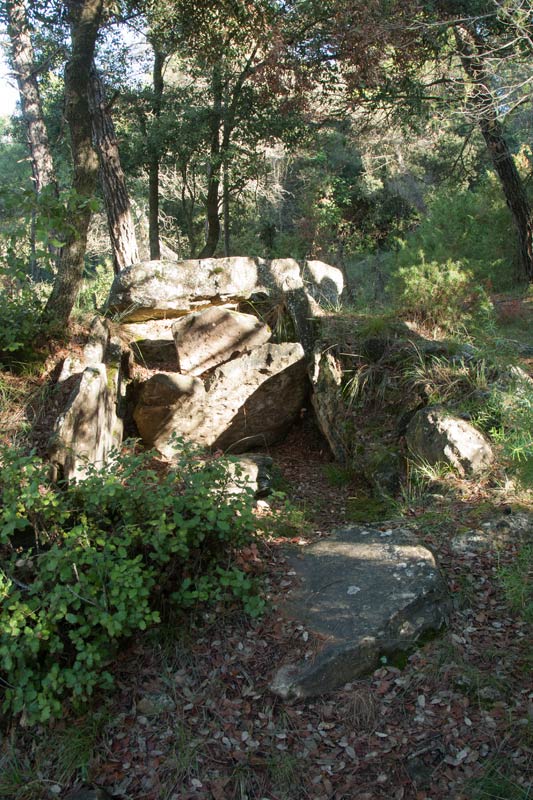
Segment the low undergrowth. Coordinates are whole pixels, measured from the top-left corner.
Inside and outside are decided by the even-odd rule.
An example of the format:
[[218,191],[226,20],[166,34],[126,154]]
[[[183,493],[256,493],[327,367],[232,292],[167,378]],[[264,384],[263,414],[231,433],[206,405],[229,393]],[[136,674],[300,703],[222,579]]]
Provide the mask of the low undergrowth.
[[223,463],[206,463],[181,442],[174,465],[168,470],[155,469],[153,455],[129,453],[118,456],[112,466],[100,471],[93,471],[85,481],[60,488],[49,483],[45,465],[33,454],[27,456],[5,448],[0,455],[0,487],[3,497],[0,520],[0,679],[4,711],[22,715],[29,724],[61,715],[65,700],[79,709],[97,689],[107,690],[114,679],[108,669],[120,641],[159,622],[168,613],[228,601],[240,603],[252,617],[261,613],[264,604],[258,593],[257,580],[234,562],[237,552],[251,541],[256,527],[250,493],[227,494],[228,472]]

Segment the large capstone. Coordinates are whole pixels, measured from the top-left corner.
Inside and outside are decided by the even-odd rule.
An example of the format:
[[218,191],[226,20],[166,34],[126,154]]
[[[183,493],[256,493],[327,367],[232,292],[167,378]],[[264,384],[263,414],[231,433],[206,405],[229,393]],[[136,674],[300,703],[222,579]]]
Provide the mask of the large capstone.
[[215,305],[243,301],[258,293],[281,299],[284,292],[304,288],[298,263],[292,259],[265,260],[260,258],[229,257],[219,259],[213,258],[175,262],[153,261],[132,265],[121,272],[115,277],[108,302],[111,309],[121,314],[122,322],[135,322],[158,318],[178,317],[189,312]]
[[180,372],[199,376],[208,370],[267,342],[271,336],[270,328],[253,315],[240,313],[224,307],[212,307],[204,311],[193,313],[179,319],[171,326],[177,352]]
[[433,554],[417,540],[410,531],[352,526],[335,531],[332,535],[289,555],[289,566],[298,583],[280,607],[284,615],[298,620],[307,631],[316,633],[326,640],[324,648],[311,664],[286,664],[279,669],[271,686],[274,692],[284,697],[308,697],[332,691],[376,668],[384,656],[389,658],[412,649],[423,636],[442,627],[450,607],[446,586],[439,572]]

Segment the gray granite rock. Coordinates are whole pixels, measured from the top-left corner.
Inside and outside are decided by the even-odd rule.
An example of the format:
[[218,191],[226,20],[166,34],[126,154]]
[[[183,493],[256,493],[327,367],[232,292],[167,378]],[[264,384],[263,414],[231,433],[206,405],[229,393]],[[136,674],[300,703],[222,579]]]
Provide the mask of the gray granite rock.
[[333,309],[337,307],[344,291],[344,277],[341,270],[326,263],[318,260],[309,260],[305,262],[302,270],[302,274],[305,286],[311,296],[319,305],[328,309]]
[[129,346],[136,361],[143,366],[150,369],[178,369],[178,363],[175,345],[171,328],[173,319],[160,319],[139,323],[121,324],[120,329],[121,336]]
[[271,685],[271,690],[283,697],[309,697],[334,690],[377,667],[382,656],[390,657],[414,647],[419,639],[429,632],[439,630],[445,622],[449,606],[448,594],[432,553],[407,530],[383,530],[367,527],[352,526],[336,531],[333,535],[289,554],[289,563],[300,583],[283,602],[282,613],[301,622],[306,630],[315,632],[325,639],[324,648],[311,664],[285,665],[279,669]]
[[172,329],[180,372],[197,376],[247,351],[266,343],[271,337],[271,330],[256,317],[250,314],[243,314],[221,306],[214,306],[204,311],[189,314],[174,322]]
[[301,288],[303,284],[298,263],[292,259],[275,259],[270,261],[260,258],[230,257],[217,259],[186,260],[177,262],[153,261],[132,265],[115,277],[110,293],[108,304],[111,310],[119,313],[123,322],[137,322],[152,319],[176,317],[214,305],[224,304],[246,299],[258,292],[280,299],[285,291]]
[[432,465],[440,463],[448,464],[462,476],[475,475],[487,469],[493,462],[494,456],[491,446],[482,434],[468,422],[439,407],[423,408],[415,414],[407,426],[406,435],[407,445],[414,456]]
[[342,394],[343,372],[342,366],[332,352],[316,350],[314,354],[314,359],[309,371],[312,389],[311,400],[319,428],[325,437],[336,460],[341,464],[350,463],[353,449],[353,433],[348,408]]
[[156,373],[143,385],[133,416],[140,435],[146,445],[155,448],[169,459],[173,456],[175,449],[172,442],[172,436],[178,436],[197,442],[197,433],[205,423],[205,409],[206,395],[203,382],[198,378],[177,373]]
[[215,369],[206,382],[207,395],[205,421],[195,436],[198,443],[233,453],[245,452],[255,447],[269,445],[281,440],[300,413],[309,389],[304,351],[301,345],[296,343],[272,344],[268,343]]
[[256,497],[262,497],[268,494],[271,490],[273,460],[270,456],[260,453],[252,453],[233,458],[227,461],[227,468],[229,480],[226,490],[227,494],[239,494],[247,489],[252,491]]
[[118,366],[102,364],[85,368],[72,392],[66,408],[56,421],[53,433],[49,443],[49,456],[54,477],[62,477],[68,481],[75,479],[83,479],[91,467],[102,468],[107,461],[111,450],[119,446],[122,440],[123,424],[118,412],[120,393],[120,370]]

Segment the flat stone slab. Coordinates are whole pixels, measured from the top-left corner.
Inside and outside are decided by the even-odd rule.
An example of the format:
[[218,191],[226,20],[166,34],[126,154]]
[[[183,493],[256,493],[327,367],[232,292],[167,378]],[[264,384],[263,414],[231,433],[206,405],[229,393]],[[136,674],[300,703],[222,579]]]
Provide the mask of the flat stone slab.
[[279,669],[271,685],[271,690],[283,697],[309,697],[334,690],[376,668],[383,656],[390,656],[411,649],[422,636],[443,626],[450,606],[447,590],[432,553],[418,541],[410,531],[403,529],[382,530],[370,527],[352,526],[335,531],[331,536],[289,554],[289,562],[301,584],[289,594],[281,609],[284,615],[298,619],[306,629],[325,637],[325,647],[312,664],[286,665]]
[[179,365],[180,372],[198,377],[210,369],[268,342],[272,334],[270,328],[253,315],[240,313],[221,306],[214,306],[201,312],[192,313],[182,317],[173,324],[172,328]]

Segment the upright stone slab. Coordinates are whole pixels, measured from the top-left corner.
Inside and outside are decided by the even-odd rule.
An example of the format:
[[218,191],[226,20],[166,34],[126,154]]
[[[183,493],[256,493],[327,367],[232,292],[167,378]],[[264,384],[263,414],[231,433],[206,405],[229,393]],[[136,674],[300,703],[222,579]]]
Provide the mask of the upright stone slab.
[[178,363],[180,372],[197,376],[241,354],[267,342],[271,336],[271,330],[255,316],[234,311],[224,307],[212,307],[204,311],[193,313],[181,318],[171,326],[178,357]]
[[343,371],[341,366],[335,357],[331,352],[320,349],[314,352],[314,359],[310,369],[310,376],[312,388],[311,400],[319,427],[325,437],[336,460],[343,464],[350,463],[353,445],[353,431],[350,426],[350,418],[348,406],[343,397],[342,392]]
[[55,475],[64,477],[67,481],[84,479],[90,467],[101,468],[107,462],[111,450],[119,446],[122,439],[123,423],[117,413],[120,391],[120,370],[118,365],[101,363],[84,369],[72,393],[66,409],[57,419],[49,446],[49,456]]
[[170,459],[175,452],[171,441],[174,434],[198,442],[197,432],[205,422],[205,390],[202,381],[195,377],[178,374],[158,373],[150,378],[143,387],[133,415],[140,435],[147,446],[153,447]]
[[280,608],[285,616],[295,618],[308,630],[321,635],[325,640],[324,647],[311,664],[287,664],[280,667],[271,686],[272,690],[283,697],[308,697],[332,691],[376,668],[381,658],[411,649],[424,634],[439,629],[445,622],[450,606],[445,584],[437,568],[433,554],[407,530],[383,530],[367,527],[352,526],[339,530],[302,550],[289,554],[289,563],[299,582]]
[[207,401],[205,422],[198,432],[198,437],[214,448],[235,453],[244,452],[254,447],[272,444],[282,439],[302,408],[309,388],[306,372],[306,361],[303,347],[296,343],[272,344],[268,343],[250,352],[217,368],[206,381]]
[[336,308],[340,302],[344,289],[344,277],[341,270],[326,263],[318,260],[309,260],[305,262],[302,272],[304,283],[307,290],[313,299],[322,307],[328,309]]

